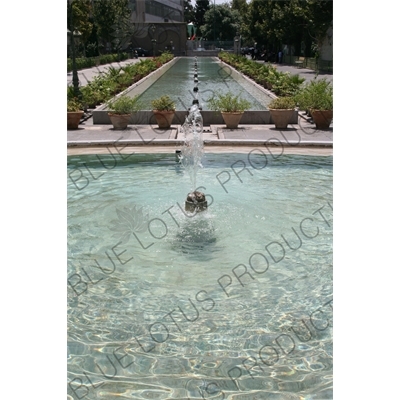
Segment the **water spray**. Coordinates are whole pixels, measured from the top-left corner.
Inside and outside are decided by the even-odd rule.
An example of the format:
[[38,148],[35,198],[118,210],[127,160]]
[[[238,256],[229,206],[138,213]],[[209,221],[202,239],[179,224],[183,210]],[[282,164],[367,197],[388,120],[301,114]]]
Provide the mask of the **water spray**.
[[196,177],[198,168],[202,166],[201,161],[204,153],[203,130],[203,119],[201,113],[201,109],[199,101],[199,90],[197,85],[198,81],[197,66],[197,60],[195,60],[196,73],[194,75],[195,86],[193,90],[195,94],[195,98],[192,103],[182,128],[184,135],[184,144],[179,156],[181,163],[189,173],[192,187],[190,192],[187,196],[185,204],[185,210],[191,212],[204,211],[207,207],[207,202],[204,193],[196,190]]

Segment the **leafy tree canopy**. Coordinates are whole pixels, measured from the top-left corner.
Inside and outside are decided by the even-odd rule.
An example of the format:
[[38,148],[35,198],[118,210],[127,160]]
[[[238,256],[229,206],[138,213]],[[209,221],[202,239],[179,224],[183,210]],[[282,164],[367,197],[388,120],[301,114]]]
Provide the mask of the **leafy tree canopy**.
[[131,11],[129,7],[129,0],[96,0],[94,3],[94,19],[97,29],[99,40],[105,45],[108,43],[113,43],[115,47],[120,47],[125,40],[131,35],[131,29],[133,28],[130,22]]
[[92,4],[90,0],[75,0],[70,3],[67,3],[67,26],[70,31],[78,30],[81,34],[81,41],[86,42],[92,32],[93,24],[90,18],[90,15],[92,11]]
[[204,22],[200,29],[203,37],[205,37],[209,40],[227,40],[232,41],[233,39],[240,30],[241,21],[242,19],[239,11],[232,9],[228,4],[223,4],[221,5],[216,5],[215,8],[211,8],[205,13]]
[[300,45],[303,41],[306,47],[306,53],[310,53],[313,42],[317,48],[321,45],[327,31],[333,20],[333,2],[321,0],[289,0],[285,1],[263,0],[252,0],[249,4],[249,9],[247,27],[248,25],[250,34],[257,42],[270,45],[272,43],[274,47],[279,47],[283,44],[290,44],[295,46],[297,55],[300,51]]
[[184,0],[184,21],[188,23],[193,22],[195,22],[194,8],[190,0]]
[[210,1],[208,0],[196,0],[196,4],[194,8],[195,25],[200,28],[204,23],[204,20],[206,11],[210,9]]
[[231,8],[237,10],[243,15],[247,13],[248,11],[248,5],[246,1],[247,0],[232,0],[231,4]]

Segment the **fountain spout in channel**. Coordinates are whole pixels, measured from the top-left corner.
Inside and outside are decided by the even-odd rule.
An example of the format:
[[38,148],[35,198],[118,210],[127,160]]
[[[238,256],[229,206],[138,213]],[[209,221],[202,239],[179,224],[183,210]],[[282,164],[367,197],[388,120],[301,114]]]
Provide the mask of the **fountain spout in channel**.
[[194,99],[184,123],[182,126],[182,130],[184,135],[184,144],[180,156],[180,162],[189,173],[191,182],[191,191],[187,196],[185,204],[185,210],[194,212],[197,211],[204,211],[207,207],[207,202],[204,193],[200,192],[196,190],[196,180],[198,168],[203,166],[201,163],[204,152],[203,131],[203,119],[201,114],[201,110],[198,98],[198,91],[197,84],[194,91],[196,99]]

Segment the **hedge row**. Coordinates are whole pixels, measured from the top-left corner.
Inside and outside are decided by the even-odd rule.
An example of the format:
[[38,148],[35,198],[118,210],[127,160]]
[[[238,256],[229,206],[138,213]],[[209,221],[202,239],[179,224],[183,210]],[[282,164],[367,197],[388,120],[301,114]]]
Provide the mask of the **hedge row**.
[[279,71],[269,63],[260,63],[249,59],[240,55],[235,55],[231,53],[221,52],[219,54],[219,58],[256,82],[265,88],[273,92],[278,96],[293,96],[300,90],[301,84],[306,80],[297,74],[291,74],[288,72],[284,73]]
[[[110,66],[104,73],[95,77],[86,85],[80,88],[81,99],[76,99],[80,104],[83,109],[91,109],[109,100],[117,94],[128,88],[134,83],[153,72],[167,62],[171,60],[174,56],[170,52],[165,52],[157,58],[149,58],[143,59],[138,62],[128,64],[122,67],[114,67]],[[67,87],[67,99],[70,100],[74,99],[74,89],[72,85]]]
[[[118,61],[122,61],[129,58],[129,54],[124,52],[119,54],[108,54],[95,57],[81,58],[76,58],[76,62],[77,70],[85,69],[86,68],[90,68],[97,65],[102,65],[107,64]],[[69,57],[67,60],[67,72],[72,71],[72,61]]]

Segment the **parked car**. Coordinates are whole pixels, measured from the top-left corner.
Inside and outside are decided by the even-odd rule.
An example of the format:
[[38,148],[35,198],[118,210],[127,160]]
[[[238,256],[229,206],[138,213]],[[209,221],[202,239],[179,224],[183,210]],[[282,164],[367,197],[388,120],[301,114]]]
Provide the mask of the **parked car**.
[[136,52],[139,57],[145,57],[150,56],[150,52],[147,50],[140,47],[136,47],[138,48],[133,48],[132,51],[134,53]]

